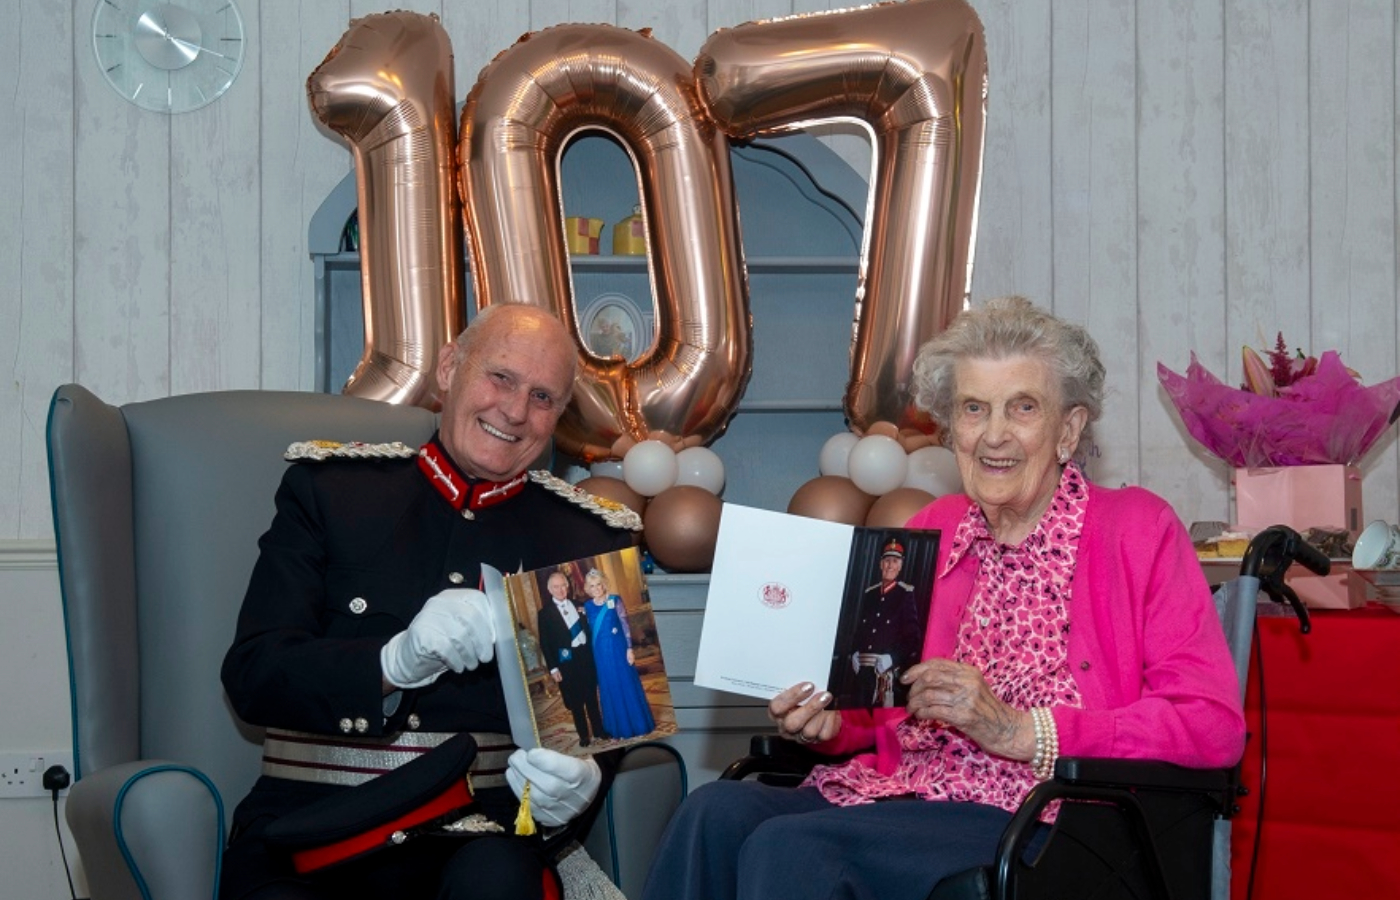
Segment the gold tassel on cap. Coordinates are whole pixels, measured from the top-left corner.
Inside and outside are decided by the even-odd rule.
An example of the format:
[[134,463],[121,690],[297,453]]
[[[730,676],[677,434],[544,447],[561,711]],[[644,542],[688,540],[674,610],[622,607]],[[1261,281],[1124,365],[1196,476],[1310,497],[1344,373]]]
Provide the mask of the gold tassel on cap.
[[530,795],[531,785],[527,781],[521,793],[519,808],[515,823],[515,834],[522,836],[528,836],[536,833],[535,823],[530,810]]

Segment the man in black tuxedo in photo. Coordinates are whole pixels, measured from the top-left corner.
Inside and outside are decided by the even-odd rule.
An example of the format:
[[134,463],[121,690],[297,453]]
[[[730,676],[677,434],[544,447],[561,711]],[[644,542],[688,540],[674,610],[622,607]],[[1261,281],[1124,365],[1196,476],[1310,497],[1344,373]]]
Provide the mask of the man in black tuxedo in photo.
[[551,677],[560,687],[563,702],[572,715],[581,746],[589,746],[593,738],[608,738],[602,727],[597,678],[587,622],[569,595],[570,581],[563,571],[555,571],[548,578],[546,586],[551,598],[543,601],[539,616],[540,642]]

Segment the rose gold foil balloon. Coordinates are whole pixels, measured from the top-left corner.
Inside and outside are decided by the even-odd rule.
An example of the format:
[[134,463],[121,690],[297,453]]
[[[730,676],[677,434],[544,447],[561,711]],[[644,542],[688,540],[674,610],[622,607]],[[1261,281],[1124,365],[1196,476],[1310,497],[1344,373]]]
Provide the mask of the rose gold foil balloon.
[[[582,368],[572,403],[555,431],[558,447],[587,461],[611,456],[616,439],[625,435],[641,440],[654,430],[709,440],[721,434],[737,406],[751,370],[751,325],[727,140],[707,119],[695,94],[690,65],[671,49],[641,33],[607,25],[561,25],[531,34],[495,58],[482,72],[462,111],[458,174],[465,204],[475,293],[479,305],[515,300],[548,307],[573,330],[582,354]],[[595,356],[579,339],[562,224],[558,161],[567,140],[583,128],[610,132],[627,148],[638,169],[659,332],[650,348],[633,362]]]
[[872,505],[863,524],[868,527],[877,528],[894,528],[903,527],[913,515],[937,498],[928,492],[914,488],[900,487],[880,496]]
[[878,419],[930,431],[933,423],[913,405],[910,384],[913,361],[921,344],[945,327],[962,308],[969,289],[983,142],[987,61],[982,25],[965,0],[913,0],[750,23],[715,32],[704,44],[694,66],[702,98],[718,125],[736,139],[785,131],[816,121],[844,118],[865,122],[874,137],[875,171],[857,288],[851,373],[844,404],[851,428],[858,434]]
[[440,408],[433,371],[438,350],[461,330],[463,321],[462,241],[455,189],[455,98],[451,44],[436,16],[399,11],[355,19],[334,49],[308,78],[307,89],[313,113],[329,128],[343,136],[351,148],[356,168],[365,344],[362,357],[343,390],[346,394],[400,404]]
[[849,478],[838,476],[820,476],[802,485],[794,494],[788,504],[787,513],[853,525],[862,525],[876,498],[860,490]]
[[715,494],[694,485],[678,485],[664,491],[650,500],[644,518],[644,541],[653,558],[666,569],[673,572],[706,572],[712,565],[723,503]]

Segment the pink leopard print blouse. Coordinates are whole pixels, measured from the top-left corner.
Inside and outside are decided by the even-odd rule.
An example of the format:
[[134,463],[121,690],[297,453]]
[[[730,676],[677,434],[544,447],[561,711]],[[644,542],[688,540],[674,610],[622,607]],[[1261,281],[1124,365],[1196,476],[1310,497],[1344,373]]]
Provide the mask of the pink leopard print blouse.
[[[991,690],[1007,704],[1025,711],[1037,706],[1080,705],[1080,696],[1067,664],[1070,588],[1088,498],[1083,475],[1074,463],[1067,464],[1051,506],[1036,528],[1019,547],[1000,544],[993,537],[981,510],[974,504],[956,529],[944,572],[970,552],[980,563],[973,595],[959,629],[955,660],[980,668]],[[896,726],[902,750],[899,768],[889,777],[858,761],[816,767],[803,785],[816,787],[827,800],[839,806],[870,802],[880,798],[912,794],[924,799],[976,802],[1014,811],[1035,783],[1029,763],[992,756],[952,727],[907,719]]]

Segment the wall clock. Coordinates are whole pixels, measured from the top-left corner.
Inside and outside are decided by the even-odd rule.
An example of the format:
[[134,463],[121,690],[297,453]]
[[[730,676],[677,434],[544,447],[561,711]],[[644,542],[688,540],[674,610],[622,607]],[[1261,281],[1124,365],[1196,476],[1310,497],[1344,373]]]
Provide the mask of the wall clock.
[[93,51],[108,83],[123,97],[141,108],[171,114],[194,110],[213,102],[231,86],[242,67],[245,50],[243,21],[233,0],[181,0],[180,4],[152,0],[99,0],[92,18]]

